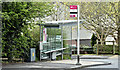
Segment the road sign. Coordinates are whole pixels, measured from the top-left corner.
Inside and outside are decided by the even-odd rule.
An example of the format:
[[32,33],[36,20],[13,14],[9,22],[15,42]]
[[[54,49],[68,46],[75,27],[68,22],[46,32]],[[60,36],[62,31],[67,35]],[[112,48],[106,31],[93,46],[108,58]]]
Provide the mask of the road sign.
[[77,17],[77,5],[70,5],[70,17]]

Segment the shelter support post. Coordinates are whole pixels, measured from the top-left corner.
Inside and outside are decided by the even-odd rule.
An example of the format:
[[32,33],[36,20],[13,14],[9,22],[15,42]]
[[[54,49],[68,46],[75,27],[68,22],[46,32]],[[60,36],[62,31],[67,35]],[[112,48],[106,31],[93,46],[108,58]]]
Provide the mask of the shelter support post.
[[[52,45],[53,47],[52,42],[52,34],[54,33],[50,32],[50,49],[52,49]],[[52,58],[52,52],[50,52],[50,62]],[[50,26],[50,31],[52,30]]]
[[[61,23],[61,48],[63,48],[63,25]],[[63,49],[62,51],[62,61],[63,59]]]
[[[41,45],[41,42],[40,43],[39,41],[39,45],[40,55],[40,62],[41,60],[41,47],[40,49]],[[40,41],[41,41],[41,24],[40,26]]]

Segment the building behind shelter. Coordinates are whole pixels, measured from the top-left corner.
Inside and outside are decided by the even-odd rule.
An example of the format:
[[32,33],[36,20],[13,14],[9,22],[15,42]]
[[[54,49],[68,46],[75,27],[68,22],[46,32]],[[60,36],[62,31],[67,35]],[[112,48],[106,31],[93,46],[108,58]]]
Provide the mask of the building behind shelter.
[[[77,46],[77,26],[72,26],[72,30],[71,31],[71,27],[64,27],[64,32],[65,36],[64,34],[65,38],[64,39],[68,45],[71,45],[71,42],[73,47],[74,46]],[[80,41],[80,45],[83,46],[87,46],[91,47],[91,40],[93,33],[90,31],[81,26],[80,31],[80,37],[79,35]],[[72,42],[71,41],[72,39]]]

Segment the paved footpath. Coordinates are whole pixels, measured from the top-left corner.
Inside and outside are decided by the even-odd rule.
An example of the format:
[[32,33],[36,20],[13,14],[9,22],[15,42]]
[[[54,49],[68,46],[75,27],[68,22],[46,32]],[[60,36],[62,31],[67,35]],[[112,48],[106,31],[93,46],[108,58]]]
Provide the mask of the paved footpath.
[[91,59],[83,59],[86,61],[105,61],[109,62],[107,61],[111,62],[111,65],[107,65],[95,66],[87,67],[80,70],[120,70],[120,61],[119,63],[120,59],[120,56],[116,55],[114,55],[112,56],[107,59],[93,59],[95,60]]
[[95,66],[106,65],[110,65],[111,63],[107,61],[87,61],[83,59],[80,60],[80,63],[83,65],[76,65],[77,61],[78,60],[75,59],[71,60],[64,60],[54,61],[40,62],[34,62],[26,63],[18,64],[6,65],[2,67],[2,70],[74,70],[83,68],[88,67]]
[[[98,59],[100,60],[96,59],[95,61],[107,61],[105,62],[110,61],[111,63],[111,65],[104,66],[106,65],[92,67],[87,67],[90,68],[118,68],[118,63],[119,59],[118,61],[118,55],[113,55],[115,56],[110,57],[107,59]],[[93,59],[92,61],[94,61]]]

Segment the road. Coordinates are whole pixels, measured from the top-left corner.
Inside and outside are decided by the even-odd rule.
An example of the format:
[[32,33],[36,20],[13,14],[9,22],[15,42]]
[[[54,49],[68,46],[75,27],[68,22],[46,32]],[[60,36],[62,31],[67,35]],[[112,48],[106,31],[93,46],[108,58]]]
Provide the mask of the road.
[[98,66],[94,66],[81,69],[82,70],[119,70],[120,68],[119,69],[120,65],[120,56],[115,55],[115,56],[110,57],[107,59],[93,59],[95,60],[91,59],[81,59],[82,62],[82,60],[89,61],[104,61],[111,62],[111,65],[106,65]]

